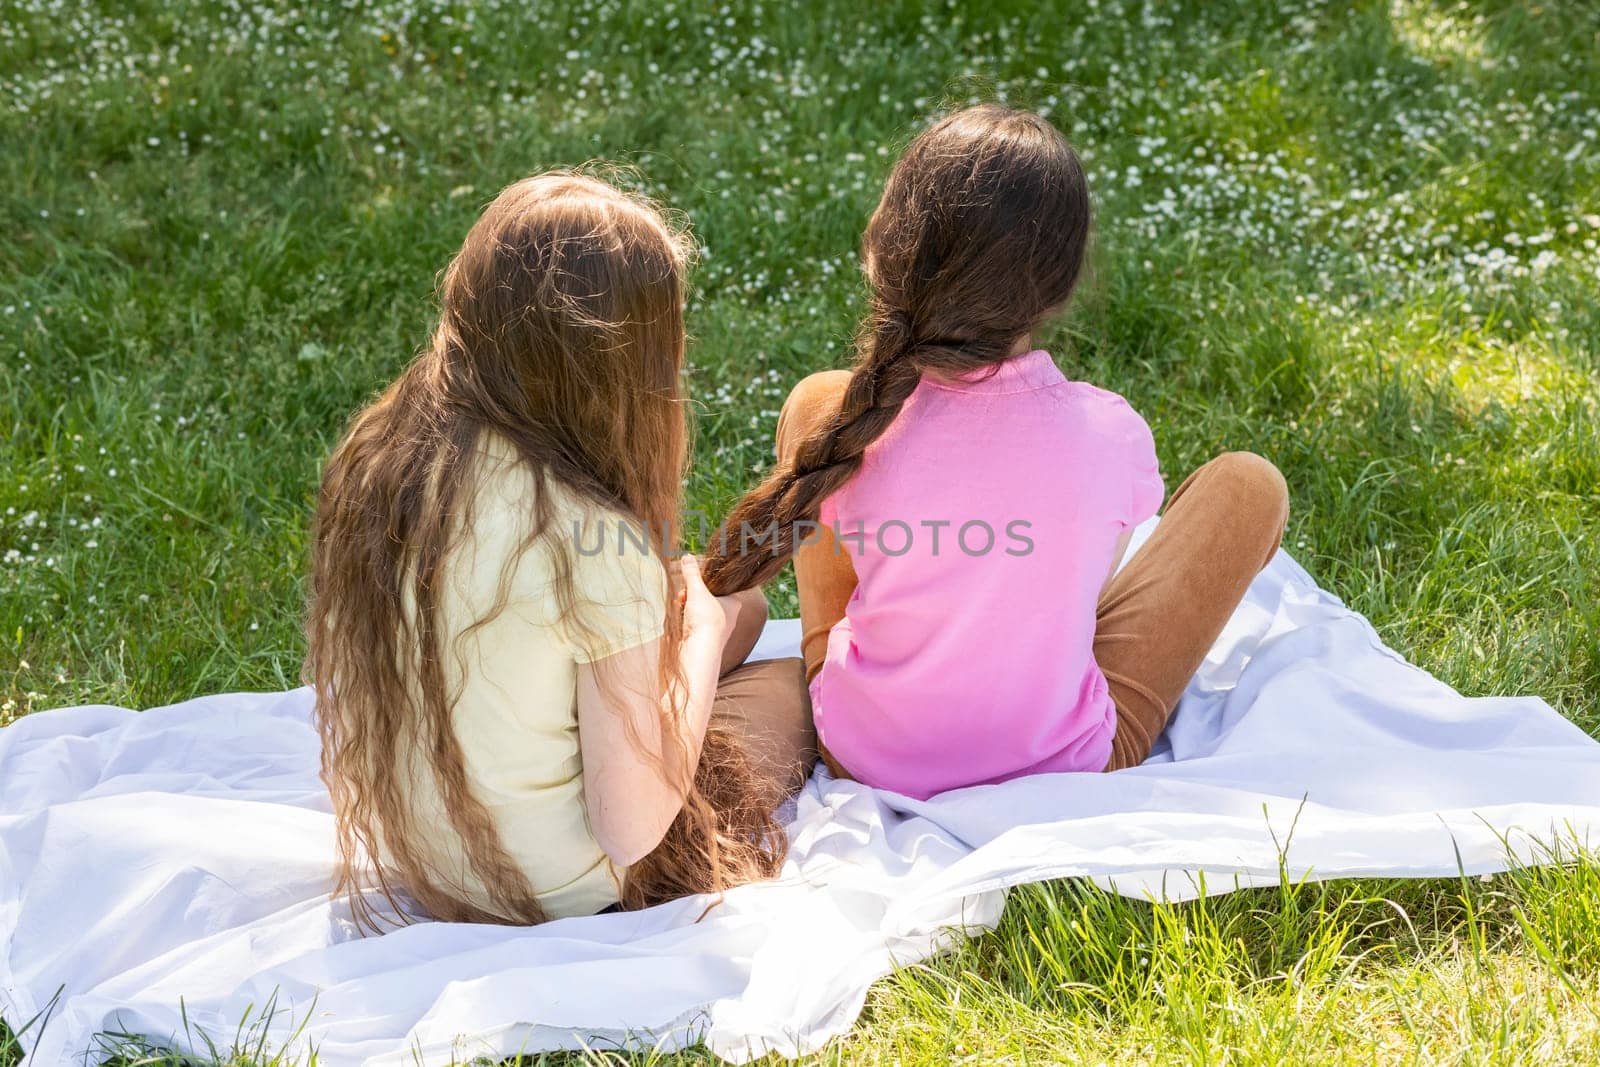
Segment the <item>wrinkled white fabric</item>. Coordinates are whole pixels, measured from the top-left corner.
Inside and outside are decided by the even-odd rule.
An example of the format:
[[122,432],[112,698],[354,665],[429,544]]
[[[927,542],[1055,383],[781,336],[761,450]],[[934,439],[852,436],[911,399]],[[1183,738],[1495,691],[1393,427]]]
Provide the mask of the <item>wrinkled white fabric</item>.
[[[267,1047],[316,1048],[321,1065],[427,1063],[561,1047],[676,1044],[702,1039],[727,1058],[810,1050],[852,1026],[872,980],[998,918],[1006,886],[1060,876],[1089,876],[1126,894],[1190,898],[1203,871],[1208,893],[1277,881],[1282,867],[1292,877],[1476,875],[1537,857],[1537,840],[1590,840],[1600,825],[1600,746],[1538,698],[1465,699],[1386,649],[1366,621],[1326,594],[1283,553],[1259,579],[1198,675],[1152,760],[1124,773],[1045,776],[914,801],[815,776],[796,802],[792,857],[780,882],[736,890],[697,923],[706,901],[556,922],[535,929],[426,923],[363,939],[327,895],[335,852],[307,692],[218,695],[141,713],[96,705],[35,714],[0,731],[0,1015],[15,1028],[47,1012],[23,1037],[39,1064],[80,1062],[104,1032],[138,1033],[185,1048],[230,1044],[240,1025],[272,1006]],[[765,655],[793,653],[797,626],[779,621],[762,640]]]

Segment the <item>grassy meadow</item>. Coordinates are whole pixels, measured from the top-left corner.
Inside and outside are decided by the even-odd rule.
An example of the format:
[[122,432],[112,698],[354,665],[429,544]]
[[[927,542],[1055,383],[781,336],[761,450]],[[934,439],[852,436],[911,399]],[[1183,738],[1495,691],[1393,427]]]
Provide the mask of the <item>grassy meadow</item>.
[[[434,276],[497,188],[545,167],[609,159],[686,218],[701,248],[690,312],[697,440],[689,503],[717,515],[766,464],[780,399],[805,372],[845,363],[862,297],[856,245],[888,164],[910,134],[943,106],[994,98],[1046,111],[1083,153],[1098,207],[1093,270],[1073,310],[1045,341],[1071,374],[1123,392],[1152,423],[1169,484],[1219,449],[1253,448],[1280,465],[1294,494],[1288,549],[1403,654],[1468,694],[1538,693],[1593,734],[1600,726],[1600,5],[1581,0],[1056,0],[558,3],[379,0],[321,3],[0,0],[0,724],[48,707],[96,702],[147,708],[210,692],[296,685],[309,510],[320,464],[345,421],[427,338]],[[818,1057],[823,1062],[1592,1062],[1600,1058],[1600,862],[1581,856],[1484,881],[1342,882],[1152,908],[1067,881],[1016,891],[1000,930],[945,958],[879,982],[854,1033]],[[794,613],[792,582],[771,590],[775,613]],[[0,1067],[22,1059],[0,1026]]]

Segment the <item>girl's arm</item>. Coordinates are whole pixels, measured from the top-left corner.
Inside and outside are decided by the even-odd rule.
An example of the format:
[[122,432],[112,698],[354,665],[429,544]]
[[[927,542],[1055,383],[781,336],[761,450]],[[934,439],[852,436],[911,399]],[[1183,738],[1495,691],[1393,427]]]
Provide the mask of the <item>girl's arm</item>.
[[[733,597],[713,597],[701,580],[698,562],[688,556],[682,561],[684,634],[680,649],[680,669],[685,688],[678,718],[667,705],[673,695],[661,693],[660,657],[663,643],[658,640],[579,666],[577,692],[579,737],[588,822],[598,844],[615,864],[626,867],[645,857],[661,840],[681,808],[686,784],[672,781],[664,760],[688,756],[683,772],[692,775],[704,739],[730,630],[740,610]],[[679,744],[664,747],[662,733],[663,711],[678,722]]]

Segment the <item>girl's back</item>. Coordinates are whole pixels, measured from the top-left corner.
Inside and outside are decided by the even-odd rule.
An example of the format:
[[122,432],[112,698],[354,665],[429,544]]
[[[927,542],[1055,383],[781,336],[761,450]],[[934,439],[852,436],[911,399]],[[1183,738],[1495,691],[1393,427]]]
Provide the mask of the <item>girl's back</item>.
[[[528,468],[507,440],[489,432],[478,440],[459,514],[471,520],[443,559],[436,585],[441,661],[465,783],[492,817],[499,842],[524,875],[548,918],[592,914],[620,901],[624,871],[609,860],[590,828],[578,728],[577,689],[580,665],[662,636],[667,578],[659,560],[647,551],[575,550],[626,525],[626,516],[583,500],[563,485]],[[432,772],[426,735],[409,722],[397,750],[396,784],[419,825],[434,828],[411,843],[420,860],[455,897],[485,914],[510,919],[474,867],[459,835],[450,832],[450,806]],[[543,500],[553,538],[540,538],[532,520],[533,502]],[[568,582],[579,619],[569,620],[562,608],[561,583]],[[408,623],[417,626],[414,597],[406,596]]]
[[923,798],[952,787],[1043,771],[1098,770],[1106,764],[1116,715],[1092,653],[1096,602],[1125,531],[1156,512],[1163,494],[1151,434],[1142,419],[1117,395],[1064,377],[1046,352],[1036,351],[1005,361],[989,376],[922,381],[889,431],[868,449],[860,472],[821,506],[821,522],[835,529],[860,583],[829,639],[826,659],[813,687],[818,730],[831,755],[875,784]]

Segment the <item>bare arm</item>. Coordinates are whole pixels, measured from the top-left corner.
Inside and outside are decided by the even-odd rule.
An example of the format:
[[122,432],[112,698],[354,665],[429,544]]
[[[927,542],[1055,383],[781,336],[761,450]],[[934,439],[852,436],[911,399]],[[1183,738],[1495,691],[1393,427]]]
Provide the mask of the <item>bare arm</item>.
[[[583,766],[583,785],[590,826],[597,842],[614,863],[627,866],[644,857],[659,843],[683,805],[685,781],[664,760],[686,754],[688,774],[697,762],[711,712],[731,619],[739,609],[710,594],[701,581],[697,562],[683,564],[686,592],[684,607],[685,634],[680,649],[680,669],[685,689],[676,716],[669,705],[676,694],[661,693],[660,659],[663,643],[658,640],[579,667],[577,686],[579,742]],[[675,720],[680,733],[677,746],[664,744],[662,723]]]

